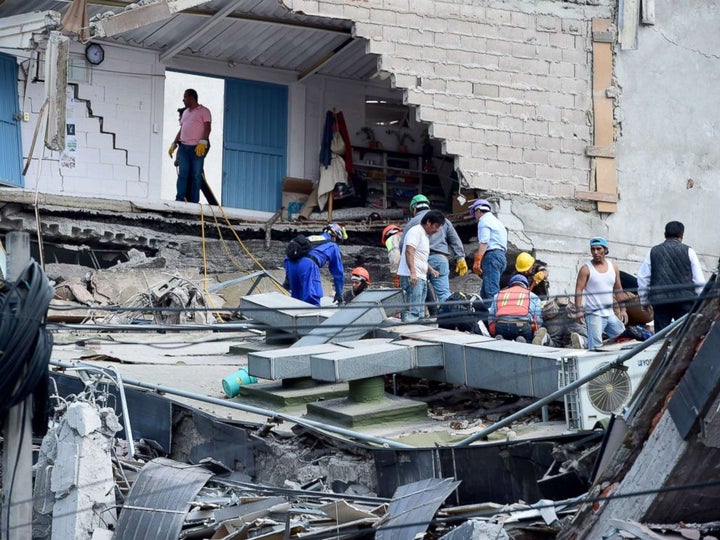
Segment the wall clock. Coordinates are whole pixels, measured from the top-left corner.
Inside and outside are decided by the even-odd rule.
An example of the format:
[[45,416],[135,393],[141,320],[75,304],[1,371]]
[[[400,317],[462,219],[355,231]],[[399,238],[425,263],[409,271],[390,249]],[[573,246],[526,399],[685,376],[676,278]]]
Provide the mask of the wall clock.
[[105,52],[101,45],[96,43],[91,43],[86,46],[85,52],[85,56],[88,62],[93,65],[99,65],[104,59]]

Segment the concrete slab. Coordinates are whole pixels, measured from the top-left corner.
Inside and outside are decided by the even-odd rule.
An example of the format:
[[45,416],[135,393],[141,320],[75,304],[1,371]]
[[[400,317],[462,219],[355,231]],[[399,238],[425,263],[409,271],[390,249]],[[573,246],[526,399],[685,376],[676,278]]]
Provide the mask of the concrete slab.
[[395,340],[393,344],[404,347],[411,348],[412,368],[440,367],[444,367],[443,346],[441,343],[433,343],[410,339]]
[[413,423],[427,420],[427,404],[387,394],[384,398],[371,402],[359,403],[346,399],[336,399],[317,402],[307,404],[307,416],[312,419],[352,428],[399,423]]
[[325,343],[357,340],[370,333],[384,321],[386,316],[383,308],[376,305],[370,305],[358,306],[350,304],[338,311],[304,336],[297,342],[296,346],[302,346]]
[[328,353],[347,349],[339,345],[327,343],[329,344],[316,344],[305,346],[299,346],[282,349],[275,349],[267,351],[252,352],[248,354],[248,371],[250,375],[270,380],[279,380],[288,378],[311,377],[311,367],[310,358],[314,355]]
[[332,315],[336,311],[330,309],[317,307],[277,292],[268,293],[245,296],[241,298],[240,310],[246,317],[265,324],[277,330],[281,330],[296,335],[303,336],[308,334],[317,326]]
[[310,361],[311,375],[313,379],[331,382],[352,381],[404,371],[412,368],[412,348],[388,344],[374,344],[362,348],[354,349],[348,349],[321,354],[312,355]]
[[233,399],[270,408],[277,410],[294,409],[316,401],[340,399],[348,395],[348,383],[331,384],[323,383],[316,383],[306,387],[298,388],[284,387],[281,382],[269,382],[241,386],[238,396]]

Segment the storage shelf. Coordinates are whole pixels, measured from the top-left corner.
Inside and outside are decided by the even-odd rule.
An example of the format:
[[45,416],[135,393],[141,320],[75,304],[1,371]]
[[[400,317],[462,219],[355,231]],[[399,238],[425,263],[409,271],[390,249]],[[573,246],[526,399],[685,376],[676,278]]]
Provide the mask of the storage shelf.
[[422,171],[422,154],[404,153],[388,150],[363,147],[353,147],[354,166],[357,174],[361,175],[368,185],[368,202],[372,204],[381,199],[383,208],[398,207],[407,208],[409,200],[417,194],[422,193],[432,200],[444,203],[444,194],[439,182],[437,173]]

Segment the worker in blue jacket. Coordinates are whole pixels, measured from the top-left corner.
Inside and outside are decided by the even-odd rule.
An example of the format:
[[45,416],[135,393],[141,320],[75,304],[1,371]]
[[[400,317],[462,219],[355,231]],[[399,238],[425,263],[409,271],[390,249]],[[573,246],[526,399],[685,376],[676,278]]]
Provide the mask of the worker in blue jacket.
[[316,244],[309,252],[307,256],[303,257],[297,261],[291,261],[286,257],[284,263],[286,278],[292,297],[320,307],[320,301],[323,295],[323,290],[320,275],[320,268],[327,266],[333,278],[335,293],[333,301],[338,304],[342,304],[342,295],[344,284],[344,268],[338,243],[348,238],[345,229],[336,223],[330,223],[325,227],[320,235],[309,236],[310,241]]

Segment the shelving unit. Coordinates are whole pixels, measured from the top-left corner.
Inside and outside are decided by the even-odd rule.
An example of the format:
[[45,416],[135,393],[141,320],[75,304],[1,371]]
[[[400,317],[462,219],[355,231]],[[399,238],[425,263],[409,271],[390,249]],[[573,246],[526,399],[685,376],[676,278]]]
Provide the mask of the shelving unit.
[[443,209],[447,202],[437,174],[433,172],[422,171],[422,154],[404,153],[382,149],[359,147],[353,147],[353,157],[356,174],[362,177],[367,183],[367,202],[368,206],[384,209],[391,208],[401,208],[407,212],[410,199],[419,193],[426,195],[430,200],[434,208]]

